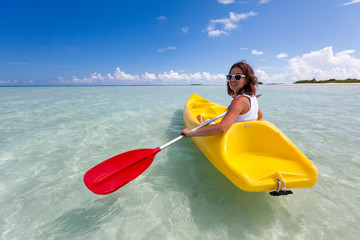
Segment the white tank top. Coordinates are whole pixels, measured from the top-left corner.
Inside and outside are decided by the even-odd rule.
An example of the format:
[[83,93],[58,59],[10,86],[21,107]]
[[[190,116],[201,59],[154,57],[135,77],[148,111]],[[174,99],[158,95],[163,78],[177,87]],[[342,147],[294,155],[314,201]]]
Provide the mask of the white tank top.
[[246,113],[238,116],[235,122],[253,121],[256,121],[258,117],[258,111],[259,107],[258,106],[258,102],[256,96],[251,96],[246,94],[242,94],[235,97],[236,98],[241,97],[239,96],[244,96],[249,98],[250,100],[250,105],[251,103],[250,110]]

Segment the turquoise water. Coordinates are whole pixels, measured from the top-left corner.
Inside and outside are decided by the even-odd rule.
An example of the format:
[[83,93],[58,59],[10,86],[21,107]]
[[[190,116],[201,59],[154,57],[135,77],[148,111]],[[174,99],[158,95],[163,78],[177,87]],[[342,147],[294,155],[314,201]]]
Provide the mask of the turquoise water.
[[187,98],[194,92],[213,101],[227,105],[230,101],[223,86],[105,87],[4,87],[0,89],[0,239],[358,239],[360,216],[360,159],[359,155],[360,137],[360,85],[322,85],[318,86],[261,86],[258,92],[263,94],[259,100],[265,119],[270,121],[282,130],[308,158],[316,164],[319,170],[319,178],[315,187],[306,189],[295,189],[294,194],[286,197],[273,197],[266,193],[250,193],[239,190],[216,169],[211,164],[189,139],[185,139],[158,153],[152,165],[136,179],[114,193],[106,196],[98,196],[89,191],[83,183],[83,175],[91,167],[115,155],[133,149],[157,147],[175,138],[183,128],[182,109]]

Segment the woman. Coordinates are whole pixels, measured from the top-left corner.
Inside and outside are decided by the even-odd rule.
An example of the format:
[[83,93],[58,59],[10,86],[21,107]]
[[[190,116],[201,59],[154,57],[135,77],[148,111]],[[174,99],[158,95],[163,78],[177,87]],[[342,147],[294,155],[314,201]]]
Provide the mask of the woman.
[[226,76],[227,80],[227,90],[229,95],[234,98],[229,106],[226,114],[223,118],[221,122],[193,131],[186,128],[180,133],[187,137],[208,136],[226,132],[234,122],[249,121],[255,121],[261,119],[263,116],[262,112],[259,107],[256,96],[257,79],[252,68],[244,61],[236,63],[230,68],[229,75]]

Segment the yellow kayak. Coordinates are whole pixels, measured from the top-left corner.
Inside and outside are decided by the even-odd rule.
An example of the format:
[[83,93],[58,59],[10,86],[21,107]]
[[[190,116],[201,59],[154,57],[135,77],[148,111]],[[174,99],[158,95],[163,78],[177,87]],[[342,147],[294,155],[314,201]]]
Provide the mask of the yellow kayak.
[[[205,137],[192,137],[193,141],[217,169],[221,172],[238,187],[245,191],[254,192],[278,190],[283,190],[287,188],[302,188],[314,186],[317,180],[318,172],[317,167],[301,153],[285,134],[280,131],[276,126],[269,122],[264,120],[259,121],[239,122],[235,123],[223,134]],[[196,117],[201,114],[205,120],[213,118],[221,114],[227,110],[226,107],[209,101],[195,94],[193,94],[187,101],[183,111],[184,120],[186,127],[190,129],[194,128],[200,124]],[[216,122],[222,121],[219,118]]]

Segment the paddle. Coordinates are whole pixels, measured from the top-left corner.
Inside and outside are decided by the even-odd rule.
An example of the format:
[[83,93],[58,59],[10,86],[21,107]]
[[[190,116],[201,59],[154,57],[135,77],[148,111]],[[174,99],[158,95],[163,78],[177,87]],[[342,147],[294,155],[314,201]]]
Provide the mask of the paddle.
[[[165,148],[184,138],[186,136],[180,135],[180,136],[159,147],[152,149],[138,149],[119,154],[95,166],[86,172],[84,176],[84,180],[85,184],[90,190],[96,194],[100,194],[104,195],[112,193],[137,177],[150,166],[156,154]],[[226,112],[212,119],[207,120],[190,131],[193,131],[202,127],[224,116]]]

